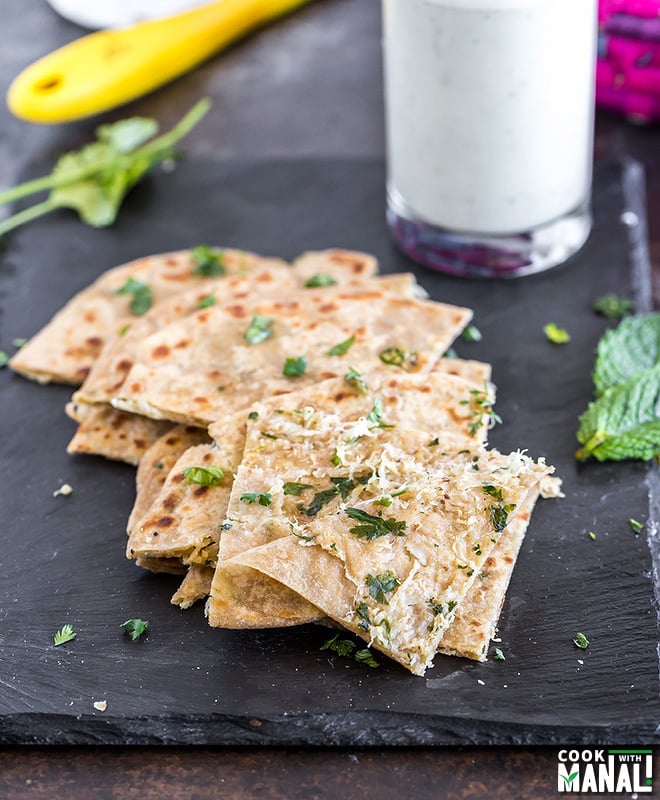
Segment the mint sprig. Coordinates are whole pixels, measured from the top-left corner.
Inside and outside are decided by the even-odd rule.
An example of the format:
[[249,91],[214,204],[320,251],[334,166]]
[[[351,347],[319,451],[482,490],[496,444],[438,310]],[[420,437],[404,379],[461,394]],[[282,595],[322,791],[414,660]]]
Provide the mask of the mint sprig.
[[576,453],[576,458],[583,460],[591,456],[600,461],[632,459],[648,460],[660,454],[660,363],[606,390],[596,401],[592,402],[579,419],[580,425],[577,437],[582,446]]
[[623,381],[627,380],[638,373],[651,369],[660,362],[660,313],[648,314],[624,318],[617,328],[607,331],[599,342],[593,379],[597,395],[601,395],[608,389]]

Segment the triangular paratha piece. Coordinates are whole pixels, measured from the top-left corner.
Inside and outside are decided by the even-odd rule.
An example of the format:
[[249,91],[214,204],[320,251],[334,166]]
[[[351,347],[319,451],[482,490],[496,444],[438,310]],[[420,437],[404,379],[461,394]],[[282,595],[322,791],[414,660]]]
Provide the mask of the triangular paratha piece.
[[[199,265],[193,256],[193,251],[187,250],[141,258],[105,272],[95,282],[72,298],[53,318],[48,324],[25,344],[11,359],[10,365],[15,371],[43,383],[54,381],[79,385],[87,375],[109,339],[114,337],[126,326],[135,322],[150,304],[156,305],[167,298],[193,286],[201,290],[214,279],[198,270]],[[223,267],[229,275],[250,269],[255,262],[263,265],[264,259],[245,252],[226,249],[221,251]],[[135,313],[131,308],[136,297],[136,284],[125,286],[129,280],[143,285],[142,303]],[[270,263],[284,264],[280,260],[270,260]]]
[[243,307],[206,309],[147,338],[140,347],[139,362],[133,366],[113,403],[115,407],[155,418],[204,425],[225,414],[245,408],[260,398],[291,392],[300,387],[343,374],[346,353],[337,356],[335,352],[350,340],[350,356],[361,364],[396,363],[415,372],[428,372],[471,318],[470,310],[442,304],[397,297],[375,290],[358,293],[335,292],[330,296],[327,291],[306,293],[304,303],[299,299],[260,304],[248,314]]
[[[328,616],[369,641],[416,674],[422,674],[430,664],[447,627],[504,528],[551,469],[517,452],[506,456],[493,451],[458,450],[456,440],[444,439],[435,447],[429,446],[428,434],[396,428],[366,428],[360,420],[348,425],[334,415],[315,412],[302,418],[291,411],[278,414],[262,409],[263,417],[249,423],[244,459],[234,483],[227,522],[233,526],[227,536],[267,542],[260,547],[245,549],[224,566],[234,563],[261,571]],[[351,443],[343,450],[341,466],[331,463],[339,441]],[[210,623],[215,624],[215,580],[208,606]],[[292,497],[286,486],[308,486]],[[261,438],[263,426],[277,438]]]

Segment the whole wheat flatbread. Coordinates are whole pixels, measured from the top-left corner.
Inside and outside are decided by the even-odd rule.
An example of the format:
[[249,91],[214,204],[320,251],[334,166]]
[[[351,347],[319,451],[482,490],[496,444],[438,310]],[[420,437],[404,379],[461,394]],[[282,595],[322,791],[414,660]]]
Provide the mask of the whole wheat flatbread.
[[[201,290],[213,280],[194,273],[196,264],[189,250],[141,258],[103,273],[95,282],[77,294],[53,317],[51,321],[22,347],[10,361],[10,366],[19,373],[43,383],[54,381],[78,385],[84,380],[109,339],[115,337],[121,329],[141,319],[130,311],[131,295],[117,293],[130,277],[148,286],[151,291],[154,305],[193,286]],[[263,266],[265,259],[241,251],[223,250],[223,263],[229,275],[251,269],[255,262]],[[271,263],[284,264],[278,260],[271,260]]]
[[[376,289],[359,293],[312,291],[305,295],[304,308],[300,299],[256,305],[249,314],[241,306],[232,309],[210,308],[169,326],[143,341],[139,351],[139,360],[132,368],[112,404],[117,408],[155,418],[204,425],[226,414],[241,410],[260,398],[281,394],[342,374],[347,360],[378,367],[381,354],[394,351],[409,354],[409,366],[413,371],[428,372],[471,318],[470,310],[442,304],[392,296]],[[257,344],[249,344],[245,338],[254,315],[272,321],[272,336]],[[306,371],[297,377],[288,377],[282,374],[287,358],[306,358]],[[349,357],[329,355],[331,349],[352,336],[356,337]]]
[[[103,424],[117,421],[106,412],[84,414],[84,404],[102,405],[109,403],[122,384],[135,359],[139,345],[144,338],[170,323],[199,309],[200,304],[211,298],[219,305],[228,306],[255,298],[291,294],[295,288],[301,288],[309,277],[316,274],[332,277],[337,283],[348,290],[363,288],[377,267],[374,257],[350,251],[323,251],[307,254],[299,258],[293,268],[268,259],[259,264],[256,256],[251,257],[250,268],[237,275],[230,274],[198,288],[183,292],[156,304],[145,316],[135,320],[128,329],[109,338],[80,390],[74,394],[74,401],[67,406],[67,413],[80,423],[77,433],[68,448],[69,453],[86,452],[135,463],[142,453],[115,447],[113,426]],[[408,273],[375,279],[379,286],[402,296],[419,296],[421,291],[412,275]],[[141,440],[154,441],[162,431],[143,418],[134,424]],[[123,411],[123,424],[128,424]]]
[[147,450],[175,425],[169,422],[152,420],[141,416],[117,410],[108,405],[91,406],[71,402],[66,407],[67,415],[79,422],[77,430],[67,447],[68,454],[101,454],[109,459],[137,465]]
[[171,470],[181,454],[190,448],[202,444],[210,444],[210,440],[205,430],[184,426],[172,426],[167,432],[156,440],[145,453],[138,466],[136,477],[136,499],[127,523],[127,532],[129,536],[138,522],[148,511],[158,496]]
[[[479,452],[487,435],[488,419],[486,414],[475,429],[471,429],[473,384],[458,377],[440,373],[422,376],[400,374],[393,377],[384,371],[366,376],[370,390],[367,396],[348,389],[345,381],[332,380],[303,391],[258,406],[276,414],[293,413],[303,417],[311,412],[333,413],[339,425],[359,419],[360,431],[370,435],[376,423],[367,419],[378,400],[383,408],[382,424],[400,426],[415,425],[417,430],[424,432],[430,449],[440,446],[438,441],[450,439],[459,445],[455,449],[474,448],[475,455]],[[264,543],[263,532],[248,530],[238,536],[230,530],[220,538],[218,563],[209,608],[212,624],[223,627],[265,627],[313,621],[319,617],[318,610],[295,600],[295,615],[289,606],[292,601],[291,594],[231,560],[244,551]],[[263,464],[261,457],[265,433],[272,433],[262,426],[257,435],[252,437],[249,448],[244,450],[242,468],[254,463]],[[352,445],[340,437],[331,456],[337,462],[341,463]],[[236,488],[232,493],[227,514],[228,522],[242,511]],[[209,431],[214,439],[221,433],[214,424]],[[265,425],[258,416],[252,423]],[[253,409],[252,415],[262,413]]]
[[[552,468],[516,452],[505,457],[495,451],[458,450],[457,440],[441,440],[440,448],[429,447],[428,434],[397,428],[372,428],[367,432],[361,421],[347,425],[335,415],[314,412],[301,420],[294,412],[274,413],[261,406],[260,419],[249,422],[243,461],[234,483],[227,520],[232,526],[226,537],[265,542],[260,547],[241,547],[241,553],[222,566],[240,565],[256,569],[285,585],[292,593],[382,650],[417,675],[425,673],[450,622],[505,526]],[[345,494],[336,495],[313,514],[318,489],[326,489],[342,477],[353,480]],[[368,578],[393,574],[400,583],[382,600],[370,592]],[[377,529],[368,519],[382,517],[390,522],[374,540],[357,536]],[[286,482],[312,484],[300,497],[289,497],[283,489]],[[331,465],[338,442],[351,442],[343,451],[342,468]],[[208,608],[210,624],[215,624],[215,577]],[[271,503],[244,502],[246,497],[269,495]],[[351,514],[368,514],[367,523],[351,518]],[[260,437],[264,425],[277,439]],[[501,500],[490,495],[484,485],[501,493]],[[387,507],[378,504],[383,497],[391,499]],[[278,470],[264,465],[277,464]]]
[[[464,373],[473,375],[475,383],[443,372],[443,368],[453,369],[453,361],[442,359],[431,376],[408,375],[383,368],[365,378],[370,382],[367,395],[354,390],[353,385],[342,378],[328,380],[303,390],[283,396],[272,402],[276,406],[289,409],[311,407],[339,413],[346,418],[369,415],[377,396],[387,418],[398,424],[415,424],[419,429],[429,431],[429,439],[436,432],[448,431],[463,435],[467,443],[481,443],[485,438],[488,425],[486,417],[471,433],[472,416],[470,390],[489,374],[488,366],[474,362],[465,366]],[[223,491],[197,493],[182,480],[184,467],[193,466],[198,454],[195,449],[182,454],[161,487],[150,508],[139,519],[135,509],[131,516],[129,553],[131,557],[168,558],[178,557],[190,564],[190,553],[198,553],[202,542],[212,530],[217,542],[228,504],[220,502]],[[215,422],[208,430],[223,451],[223,466],[235,472],[242,457],[247,413],[240,412],[231,418]],[[138,487],[140,480],[145,464],[138,470]],[[141,511],[144,505],[138,492],[138,501]],[[154,458],[150,451],[147,461],[151,462]],[[204,563],[209,558],[205,550]]]

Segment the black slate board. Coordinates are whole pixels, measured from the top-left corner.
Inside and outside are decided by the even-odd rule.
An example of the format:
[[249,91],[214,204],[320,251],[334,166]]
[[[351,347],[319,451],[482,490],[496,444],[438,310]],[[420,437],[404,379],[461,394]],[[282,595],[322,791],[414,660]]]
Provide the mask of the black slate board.
[[[604,164],[595,170],[595,230],[586,248],[571,264],[541,275],[507,283],[468,282],[414,269],[433,297],[474,307],[483,342],[458,344],[460,355],[492,361],[503,425],[493,431],[490,443],[504,450],[522,447],[556,465],[565,482],[566,500],[539,503],[509,591],[500,626],[505,662],[477,663],[441,656],[426,678],[414,677],[384,658],[376,671],[319,652],[327,632],[312,626],[295,630],[231,632],[208,629],[200,606],[185,613],[168,604],[177,579],[146,574],[124,559],[124,525],[134,497],[132,468],[64,453],[74,427],[61,412],[70,391],[65,387],[40,387],[5,371],[0,375],[3,548],[0,593],[0,743],[406,744],[574,743],[656,742],[660,710],[658,698],[657,626],[646,537],[631,533],[628,517],[647,518],[646,466],[640,464],[578,465],[574,460],[576,419],[591,397],[590,371],[594,346],[607,324],[589,311],[594,298],[604,292],[631,293],[631,255],[637,247],[637,291],[645,293],[643,225],[633,225],[643,203],[643,183],[636,165]],[[242,164],[182,163],[171,176],[155,175],[132,193],[114,229],[93,231],[65,214],[54,215],[13,235],[0,259],[0,346],[11,351],[11,339],[32,335],[76,291],[108,267],[144,254],[209,242],[291,257],[307,248],[342,246],[375,252],[385,271],[415,268],[392,249],[383,221],[383,163],[359,161],[301,161]],[[134,644],[121,633],[119,623],[135,615],[151,620],[148,636]],[[540,328],[550,320],[571,329],[572,341],[566,348],[549,345]],[[67,621],[79,632],[75,643],[54,649],[51,635]],[[571,643],[578,629],[592,641],[584,653]],[[51,496],[63,480],[76,489],[70,498]],[[92,703],[106,699],[107,711],[95,712]]]

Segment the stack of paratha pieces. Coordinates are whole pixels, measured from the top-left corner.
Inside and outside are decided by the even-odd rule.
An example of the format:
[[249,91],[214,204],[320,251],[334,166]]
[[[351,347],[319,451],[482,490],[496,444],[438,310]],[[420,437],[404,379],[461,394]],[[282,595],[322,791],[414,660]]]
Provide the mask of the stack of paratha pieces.
[[[201,249],[140,260],[108,272],[75,298],[12,359],[13,368],[36,380],[81,383],[66,411],[80,423],[68,451],[94,453],[138,464],[136,504],[129,519],[127,555],[150,570],[185,574],[172,601],[184,608],[209,595],[207,611],[210,625],[234,628],[283,626],[330,619],[368,641],[417,674],[423,674],[437,651],[483,660],[494,632],[511,572],[535,502],[551,468],[516,452],[506,456],[485,447],[494,398],[489,365],[441,357],[471,319],[470,310],[427,300],[411,275],[375,276],[376,260],[364,254],[336,250],[304,254],[291,265],[238,251]],[[148,308],[135,308],[135,289],[149,294]]]

